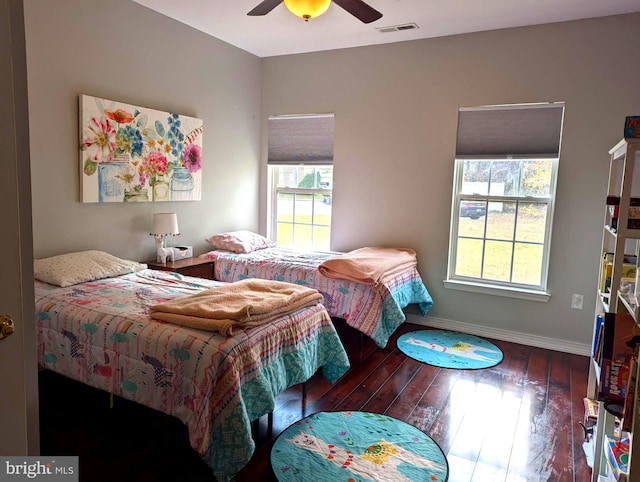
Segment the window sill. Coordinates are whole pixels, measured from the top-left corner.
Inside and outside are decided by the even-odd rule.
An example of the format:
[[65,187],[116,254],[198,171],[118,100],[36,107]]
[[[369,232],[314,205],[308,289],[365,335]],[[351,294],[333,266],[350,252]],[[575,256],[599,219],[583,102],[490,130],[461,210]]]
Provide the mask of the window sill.
[[544,291],[515,288],[493,285],[487,285],[465,281],[453,280],[443,280],[444,286],[449,289],[486,294],[542,302],[548,302],[551,296],[548,292]]

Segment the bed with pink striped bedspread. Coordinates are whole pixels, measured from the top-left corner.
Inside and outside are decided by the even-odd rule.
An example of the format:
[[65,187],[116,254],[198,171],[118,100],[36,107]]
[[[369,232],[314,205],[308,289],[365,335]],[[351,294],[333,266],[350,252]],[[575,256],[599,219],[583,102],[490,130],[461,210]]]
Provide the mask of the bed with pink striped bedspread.
[[424,317],[432,306],[433,301],[416,268],[411,268],[388,279],[382,285],[374,287],[354,282],[327,278],[318,272],[318,266],[324,261],[342,253],[332,252],[304,252],[285,248],[273,247],[242,254],[238,254],[221,250],[214,250],[199,256],[205,258],[215,259],[214,272],[215,279],[227,282],[248,278],[257,278],[283,281],[304,285],[318,290],[324,297],[324,305],[331,316],[344,319],[346,323],[373,339],[378,346],[385,347],[391,334],[407,319],[402,309],[411,304],[416,304]]
[[284,315],[275,321],[240,331],[235,336],[225,337],[216,332],[198,330],[150,319],[148,309],[150,305],[201,291],[221,283],[162,271],[144,270],[136,273],[84,283],[63,288],[36,281],[35,286],[39,365],[91,386],[175,416],[187,425],[191,445],[210,466],[219,481],[229,480],[247,463],[255,449],[250,422],[271,411],[275,404],[274,396],[288,387],[306,381],[321,367],[326,380],[333,382],[347,371],[349,361],[326,309],[320,304]]

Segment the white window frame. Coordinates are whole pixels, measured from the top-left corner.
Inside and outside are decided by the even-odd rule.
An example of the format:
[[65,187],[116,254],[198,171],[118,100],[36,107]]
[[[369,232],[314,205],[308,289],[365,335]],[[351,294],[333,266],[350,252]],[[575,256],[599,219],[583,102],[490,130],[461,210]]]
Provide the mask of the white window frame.
[[[547,291],[549,260],[551,241],[551,234],[554,214],[559,158],[550,159],[544,158],[552,163],[550,184],[549,188],[550,192],[548,197],[481,195],[475,195],[462,194],[464,160],[484,159],[500,161],[504,160],[539,160],[535,157],[512,157],[507,159],[496,157],[466,156],[462,158],[456,158],[455,163],[449,246],[449,253],[447,279],[443,282],[447,288],[468,291],[546,302],[551,294]],[[487,202],[487,213],[484,217],[485,227],[485,234],[489,202],[540,202],[547,205],[547,214],[543,247],[543,254],[541,270],[541,282],[539,286],[525,285],[517,283],[464,276],[455,274],[457,255],[457,250],[460,213],[460,204],[462,200]],[[513,269],[513,249],[512,251],[511,269]],[[514,231],[517,225],[517,216],[515,220]],[[491,239],[483,236],[484,241]],[[516,243],[512,238],[511,243]]]
[[[268,169],[270,192],[268,210],[269,208],[269,219],[268,238],[277,243],[278,237],[278,204],[277,200],[279,194],[305,194],[314,195],[319,194],[325,196],[327,195],[333,197],[333,190],[322,188],[304,188],[282,187],[277,186],[279,175],[279,169],[284,166],[276,165],[269,165]],[[311,223],[295,223],[295,204],[294,202],[294,209],[293,218],[291,224],[295,227],[295,225],[302,225],[311,226],[312,240],[314,231],[312,227],[317,226],[328,227],[331,234],[332,225],[317,224],[312,221],[315,219],[315,203],[312,203],[312,208]],[[333,164],[302,165],[306,167],[321,168],[332,168],[332,180],[333,178]],[[294,236],[294,244],[295,246],[295,238]],[[295,229],[293,231],[295,236]]]

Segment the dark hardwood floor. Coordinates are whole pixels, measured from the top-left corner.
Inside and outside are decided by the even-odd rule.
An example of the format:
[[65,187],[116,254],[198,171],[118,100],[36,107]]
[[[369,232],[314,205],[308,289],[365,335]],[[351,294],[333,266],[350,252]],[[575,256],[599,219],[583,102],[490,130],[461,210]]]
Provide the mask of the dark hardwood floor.
[[[350,328],[338,324],[339,330],[353,359],[350,371],[332,386],[317,374],[307,383],[306,405],[302,407],[300,386],[293,387],[279,395],[273,417],[273,437],[302,417],[318,411],[355,410],[383,413],[407,422],[429,434],[440,446],[449,460],[449,482],[543,482],[587,482],[591,474],[582,447],[584,433],[578,422],[583,420],[589,358],[495,340],[490,340],[503,350],[504,360],[497,367],[481,370],[457,370],[436,368],[413,360],[397,350],[396,339],[400,334],[425,327],[403,324],[385,349],[379,349],[367,338],[362,339]],[[40,375],[41,405],[41,446],[43,455],[80,455],[80,480],[88,482],[126,481],[147,482],[155,481],[214,482],[210,470],[189,447],[186,429],[178,420],[116,397],[111,408],[109,395],[44,370]],[[237,482],[275,481],[269,462],[269,452],[274,439],[267,434],[267,417],[262,417],[258,437],[259,448],[250,463],[236,477]]]

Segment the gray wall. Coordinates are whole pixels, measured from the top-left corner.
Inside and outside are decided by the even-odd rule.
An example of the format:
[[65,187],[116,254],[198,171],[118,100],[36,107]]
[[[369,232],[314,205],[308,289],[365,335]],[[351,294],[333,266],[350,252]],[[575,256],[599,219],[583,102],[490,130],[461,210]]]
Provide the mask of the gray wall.
[[[637,52],[639,14],[309,54],[261,59],[127,0],[25,0],[32,167],[34,255],[40,257],[82,249],[103,249],[121,257],[142,260],[154,257],[154,244],[148,233],[153,212],[177,211],[183,235],[175,244],[194,244],[197,255],[208,248],[202,238],[216,231],[244,228],[266,231],[266,119],[270,114],[336,112],[333,249],[342,250],[373,244],[410,246],[418,251],[420,270],[436,302],[428,322],[507,339],[579,352],[588,350],[592,328],[609,149],[621,138],[624,115],[640,114],[640,64]],[[548,304],[444,289],[446,271],[457,114],[459,106],[565,100],[566,109],[552,245]],[[199,202],[102,205],[79,203],[77,96],[82,93],[204,119],[203,200]],[[585,294],[584,311],[570,310],[571,293]]]
[[[638,53],[640,14],[622,16],[317,53],[263,59],[262,126],[263,157],[266,144],[266,117],[274,114],[336,112],[332,249],[345,250],[367,245],[396,245],[413,247],[418,253],[419,269],[435,301],[429,323],[576,352],[587,352],[591,339],[608,168],[608,150],[622,138],[624,116],[640,114],[640,63]],[[446,272],[458,107],[544,101],[566,101],[566,107],[548,285],[552,298],[546,303],[451,290],[443,287]],[[585,294],[584,310],[570,310],[571,293]],[[261,169],[261,199],[266,185],[264,160]],[[266,228],[266,207],[260,212],[262,229]]]
[[[205,236],[227,229],[258,229],[258,196],[259,122],[261,67],[259,58],[128,0],[25,0],[25,18],[30,115],[33,203],[34,256],[42,257],[83,249],[101,249],[119,256],[142,261],[156,256],[153,238],[148,234],[154,212],[177,212],[182,236],[168,240],[168,245],[191,244],[199,255],[206,250]],[[204,120],[202,201],[128,204],[83,204],[79,202],[78,94],[85,94],[200,118]]]

